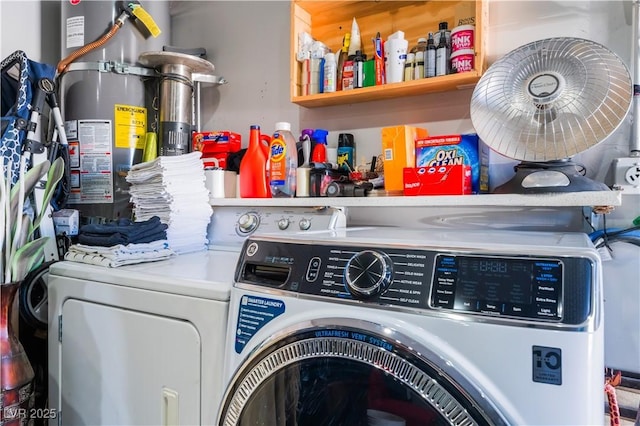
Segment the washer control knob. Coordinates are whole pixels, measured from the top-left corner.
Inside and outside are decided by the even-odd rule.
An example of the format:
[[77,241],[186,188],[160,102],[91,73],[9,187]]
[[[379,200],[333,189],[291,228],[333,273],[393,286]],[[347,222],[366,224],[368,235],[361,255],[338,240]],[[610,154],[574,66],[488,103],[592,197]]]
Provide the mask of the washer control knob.
[[237,226],[239,233],[244,234],[248,234],[255,231],[258,227],[260,222],[259,216],[253,212],[243,213],[238,219],[237,222]]
[[392,282],[393,270],[393,263],[389,256],[384,253],[372,250],[367,250],[355,254],[347,263],[345,269],[344,277],[347,289],[355,299],[367,299],[384,293],[388,288]]
[[311,226],[311,222],[310,219],[304,218],[302,218],[299,222],[299,228],[304,231],[308,230]]
[[277,225],[280,230],[285,230],[289,227],[290,223],[290,220],[287,218],[282,218],[278,220]]

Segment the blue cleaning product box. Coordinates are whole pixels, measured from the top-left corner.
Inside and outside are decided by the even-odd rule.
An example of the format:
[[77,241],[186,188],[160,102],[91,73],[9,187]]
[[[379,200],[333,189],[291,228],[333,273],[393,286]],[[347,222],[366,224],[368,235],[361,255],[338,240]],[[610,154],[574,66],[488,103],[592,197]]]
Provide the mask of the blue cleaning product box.
[[416,158],[416,168],[425,167],[455,165],[467,165],[471,167],[471,188],[473,194],[485,193],[489,192],[489,175],[488,171],[489,161],[489,148],[479,140],[477,134],[456,134],[449,135],[422,137],[415,140]]

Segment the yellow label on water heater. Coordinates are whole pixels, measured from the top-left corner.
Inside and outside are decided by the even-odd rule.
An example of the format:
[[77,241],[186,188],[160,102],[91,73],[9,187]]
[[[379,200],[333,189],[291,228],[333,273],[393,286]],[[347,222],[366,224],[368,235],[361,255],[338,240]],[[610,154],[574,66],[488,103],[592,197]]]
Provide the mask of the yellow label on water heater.
[[145,143],[145,135],[147,131],[147,109],[139,106],[115,104],[114,113],[115,148],[122,148],[144,149]]

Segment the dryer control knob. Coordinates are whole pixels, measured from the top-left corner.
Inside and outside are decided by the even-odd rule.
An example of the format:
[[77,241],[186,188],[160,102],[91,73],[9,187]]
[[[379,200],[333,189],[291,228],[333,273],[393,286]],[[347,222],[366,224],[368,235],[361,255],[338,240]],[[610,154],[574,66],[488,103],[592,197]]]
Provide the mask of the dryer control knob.
[[366,299],[383,293],[391,284],[393,272],[393,263],[389,256],[384,253],[372,250],[367,250],[355,254],[347,263],[345,270],[344,277],[347,289],[355,299]]
[[237,228],[239,233],[244,234],[248,234],[256,230],[259,226],[260,220],[257,214],[252,212],[242,214],[237,221]]
[[288,218],[282,218],[278,220],[277,225],[280,230],[286,230],[289,226],[290,222]]
[[311,220],[310,220],[306,218],[302,218],[299,222],[299,228],[304,231],[309,230],[311,226]]

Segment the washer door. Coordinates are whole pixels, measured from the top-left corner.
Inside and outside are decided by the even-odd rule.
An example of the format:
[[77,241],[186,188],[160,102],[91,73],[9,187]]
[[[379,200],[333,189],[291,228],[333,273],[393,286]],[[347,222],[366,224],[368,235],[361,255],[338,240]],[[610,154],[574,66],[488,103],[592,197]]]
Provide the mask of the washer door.
[[452,424],[459,425],[508,424],[485,395],[457,372],[450,363],[405,336],[370,322],[339,319],[322,319],[271,339],[252,353],[236,372],[226,393],[220,413],[219,425],[250,425],[361,426],[374,425],[415,426]]

